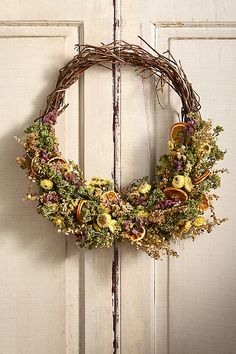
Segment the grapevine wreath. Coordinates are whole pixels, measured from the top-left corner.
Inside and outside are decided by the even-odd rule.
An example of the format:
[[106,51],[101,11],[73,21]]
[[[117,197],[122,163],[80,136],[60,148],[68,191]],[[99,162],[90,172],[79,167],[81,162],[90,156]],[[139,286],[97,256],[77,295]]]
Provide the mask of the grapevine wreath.
[[[100,46],[76,46],[78,54],[60,70],[55,90],[48,96],[47,103],[42,115],[34,121],[32,125],[25,129],[24,139],[16,139],[23,144],[25,155],[16,159],[21,168],[26,169],[29,183],[26,199],[38,201],[37,212],[55,224],[59,232],[75,235],[77,244],[81,247],[92,248],[111,247],[115,241],[127,240],[138,249],[145,251],[150,256],[157,259],[163,254],[178,256],[172,245],[177,239],[194,238],[205,231],[210,232],[215,225],[220,224],[227,219],[218,219],[215,214],[212,201],[218,197],[210,192],[220,186],[220,174],[227,169],[215,169],[216,162],[223,159],[225,152],[221,151],[216,142],[218,135],[223,130],[219,125],[212,129],[212,122],[201,119],[199,99],[188,80],[182,68],[169,53],[168,57],[155,52],[154,55],[137,45],[132,45],[122,41]],[[111,64],[130,65],[136,67],[141,76],[148,71],[156,80],[155,92],[166,83],[180,96],[182,106],[181,121],[173,125],[170,132],[169,153],[162,156],[157,166],[156,181],[149,183],[147,177],[135,180],[128,186],[120,190],[114,189],[111,181],[96,176],[89,181],[85,180],[80,165],[70,160],[66,161],[59,150],[59,146],[55,131],[58,116],[66,109],[65,92],[80,76],[86,70],[96,64],[103,66]],[[34,181],[39,187],[37,194],[31,190]],[[209,208],[209,218],[204,217],[204,213]]]

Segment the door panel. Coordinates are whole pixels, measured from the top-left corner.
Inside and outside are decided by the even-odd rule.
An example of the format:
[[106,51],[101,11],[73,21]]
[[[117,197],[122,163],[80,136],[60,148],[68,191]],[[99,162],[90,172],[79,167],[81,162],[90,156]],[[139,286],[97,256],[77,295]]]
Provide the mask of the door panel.
[[[0,32],[0,74],[2,121],[0,135],[1,191],[0,304],[0,354],[109,354],[114,351],[112,277],[113,249],[88,251],[79,250],[72,239],[58,235],[52,226],[35,213],[34,203],[22,201],[27,180],[14,162],[20,150],[11,137],[21,135],[24,128],[39,114],[45,103],[46,95],[53,91],[59,68],[75,55],[74,47],[75,43],[90,43],[96,45],[113,41],[113,29],[117,27],[117,37],[147,47],[137,36],[143,37],[155,49],[161,52],[169,49],[176,58],[180,58],[187,75],[201,98],[203,118],[212,117],[214,125],[221,124],[225,127],[220,143],[229,150],[223,165],[230,169],[230,175],[224,175],[220,192],[222,198],[217,204],[217,215],[230,217],[230,221],[216,229],[212,235],[205,235],[194,242],[190,240],[176,246],[181,257],[177,260],[166,258],[157,263],[125,242],[119,246],[119,282],[118,287],[119,317],[117,325],[118,347],[113,354],[232,354],[236,351],[234,291],[235,247],[234,229],[235,171],[234,155],[235,68],[235,3],[231,0],[208,2],[199,1],[195,3],[180,0],[177,7],[174,1],[94,0],[86,3],[82,0],[25,2],[3,0],[0,5],[1,15]],[[69,89],[66,96],[69,107],[60,119],[57,129],[61,147],[65,156],[81,163],[87,179],[95,175],[112,179],[114,170],[114,147],[112,126],[113,108],[113,84],[111,71],[100,67],[94,67],[85,72],[79,83]],[[160,99],[165,111],[161,109],[153,95],[153,80],[138,77],[133,68],[122,68],[121,73],[121,109],[119,113],[120,125],[116,134],[122,138],[118,170],[123,187],[136,178],[148,175],[151,179],[155,178],[155,164],[161,154],[166,151],[170,127],[177,118],[180,105],[178,98],[166,87]]]
[[[2,254],[1,282],[13,295],[9,296],[8,292],[3,291],[2,314],[4,320],[1,325],[1,349],[11,353],[66,353],[77,353],[79,349],[89,352],[99,351],[108,354],[112,345],[112,316],[111,283],[112,250],[86,252],[77,248],[74,241],[58,235],[53,227],[35,213],[35,205],[22,201],[26,187],[26,180],[23,173],[17,167],[14,161],[20,149],[12,140],[14,135],[21,136],[24,128],[38,115],[46,101],[46,96],[53,90],[58,74],[58,69],[75,55],[74,45],[82,40],[83,29],[80,22],[35,23],[19,22],[0,27],[1,35],[0,40],[2,52],[1,63],[2,106],[4,119],[2,128],[1,163],[7,174],[1,174],[3,223],[1,230],[3,243]],[[76,83],[68,90],[66,98],[70,106],[60,118],[57,128],[57,133],[63,154],[67,157],[81,162],[87,178],[94,174],[111,178],[112,166],[112,122],[111,75],[108,70],[103,69],[94,74],[93,68],[85,74],[86,85],[80,79],[80,89]],[[9,282],[9,274],[13,274],[16,267],[16,276]],[[14,185],[14,193],[9,199],[8,194]],[[12,209],[12,204],[16,197],[16,206]],[[15,339],[11,342],[11,330]],[[103,96],[98,97],[98,90]],[[84,148],[84,141],[89,148]],[[16,311],[17,301],[20,305]],[[11,103],[14,96],[14,105]]]
[[[230,166],[230,175],[222,175],[222,188],[218,193],[222,198],[216,204],[217,214],[222,217],[229,216],[229,221],[214,230],[212,235],[205,235],[194,242],[188,240],[178,247],[180,259],[170,259],[168,268],[169,330],[169,343],[170,353],[176,354],[181,353],[234,353],[236,349],[236,342],[234,337],[236,313],[234,295],[236,288],[234,284],[235,251],[236,245],[234,234],[235,223],[233,203],[235,199],[235,167],[230,164],[236,150],[234,135],[236,130],[232,124],[235,107],[234,98],[236,93],[235,86],[236,75],[234,70],[235,62],[235,29],[227,26],[218,27],[213,25],[209,28],[207,24],[195,27],[187,25],[180,28],[156,28],[156,47],[163,45],[168,48],[176,58],[181,58],[181,62],[188,76],[194,84],[194,88],[201,97],[202,115],[205,119],[212,118],[214,125],[223,125],[225,130],[220,139],[220,145],[228,150],[225,160],[217,167]],[[178,106],[178,98],[171,92],[170,103],[172,107]],[[171,120],[175,119],[176,114],[172,114]]]
[[[129,245],[126,241],[120,248],[120,265],[121,269],[120,274],[121,280],[120,284],[121,298],[120,314],[121,336],[121,352],[126,354],[131,352],[138,353],[154,353],[154,261],[142,252],[138,252],[135,248]],[[124,68],[121,72],[121,90],[122,94],[121,101],[121,180],[122,186],[128,185],[131,181],[148,175],[150,178],[152,155],[150,149],[152,149],[151,135],[151,127],[153,123],[153,116],[150,111],[150,104],[148,94],[150,90],[150,80],[144,80],[139,76],[134,68]]]
[[[57,30],[50,28],[46,31],[42,28],[22,27],[0,27],[1,59],[0,57],[1,78],[0,82],[1,90],[2,127],[1,132],[1,169],[6,172],[1,175],[1,212],[2,216],[1,237],[1,306],[0,310],[1,316],[0,332],[1,336],[1,353],[65,353],[66,347],[66,303],[65,299],[66,287],[66,242],[64,238],[57,235],[53,227],[36,215],[34,203],[22,201],[26,187],[26,180],[23,173],[16,167],[15,160],[19,149],[12,136],[22,134],[23,127],[27,126],[34,116],[39,113],[39,108],[43,102],[42,92],[51,92],[53,83],[57,76],[56,68],[61,66],[70,53],[65,49],[65,37],[69,41],[74,42],[75,38],[73,31],[61,28]],[[75,36],[78,40],[78,29]]]

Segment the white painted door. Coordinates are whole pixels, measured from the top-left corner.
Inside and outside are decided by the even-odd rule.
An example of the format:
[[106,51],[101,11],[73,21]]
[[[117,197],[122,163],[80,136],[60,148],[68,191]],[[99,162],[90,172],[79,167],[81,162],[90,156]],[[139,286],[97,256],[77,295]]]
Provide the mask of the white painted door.
[[[105,44],[113,40],[114,13],[117,38],[143,45],[137,38],[139,34],[160,52],[170,49],[174,56],[181,59],[184,68],[195,89],[201,96],[203,118],[211,117],[214,123],[224,125],[225,131],[220,143],[229,150],[224,164],[230,169],[230,174],[224,176],[217,209],[218,214],[230,218],[229,222],[215,230],[213,234],[179,245],[180,258],[156,262],[126,244],[119,247],[119,285],[118,289],[119,319],[116,323],[117,354],[234,354],[236,350],[235,268],[236,264],[235,217],[234,201],[236,196],[235,169],[235,113],[236,8],[233,0],[192,2],[183,0],[110,1],[100,0],[34,1],[2,0],[0,4],[1,15],[0,30],[0,91],[1,113],[0,148],[1,172],[0,317],[0,354],[109,354],[113,352],[112,275],[113,249],[94,251],[78,250],[72,242],[58,235],[53,227],[35,213],[35,206],[21,200],[26,186],[23,174],[14,163],[19,149],[13,139],[13,135],[20,135],[24,127],[28,125],[44,105],[46,96],[53,88],[60,67],[75,54],[73,48],[76,43]],[[112,77],[109,71],[94,67],[85,73],[83,81],[69,90],[67,97],[70,104],[57,131],[66,156],[83,163],[87,179],[94,175],[111,178],[113,169],[112,104]],[[162,100],[167,110],[163,111],[153,102],[152,84],[135,76],[133,69],[124,68],[121,74],[120,124],[121,146],[119,164],[121,182],[124,186],[133,179],[147,175],[153,177],[155,162],[165,149],[169,128],[176,116],[179,104],[175,96],[165,91]]]

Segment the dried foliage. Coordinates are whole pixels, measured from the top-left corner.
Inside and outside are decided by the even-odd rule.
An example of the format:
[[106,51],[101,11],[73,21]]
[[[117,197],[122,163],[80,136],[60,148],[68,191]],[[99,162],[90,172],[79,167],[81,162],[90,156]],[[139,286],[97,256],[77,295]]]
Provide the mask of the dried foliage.
[[[218,219],[214,213],[213,200],[218,197],[210,192],[220,186],[220,174],[227,170],[214,168],[216,163],[224,158],[225,152],[220,150],[217,144],[217,137],[223,129],[219,126],[213,128],[211,122],[202,119],[199,112],[200,107],[199,98],[188,81],[182,68],[169,53],[169,57],[157,53],[153,55],[141,47],[123,42],[117,42],[98,47],[89,45],[77,46],[79,53],[61,69],[55,89],[48,97],[46,106],[41,117],[37,118],[33,124],[25,129],[23,139],[16,140],[24,146],[25,154],[17,159],[19,166],[24,169],[29,180],[29,187],[25,199],[38,201],[37,212],[52,222],[59,232],[75,235],[78,246],[88,248],[111,247],[115,241],[127,240],[138,249],[142,250],[155,259],[159,259],[164,254],[178,256],[172,245],[177,241],[190,237],[194,238],[206,231],[211,233],[213,226],[223,223],[226,219]],[[174,124],[171,129],[168,154],[161,156],[157,166],[156,181],[149,183],[146,177],[135,180],[128,186],[116,192],[111,181],[94,176],[91,181],[86,181],[80,166],[72,161],[66,161],[60,152],[54,126],[57,122],[57,118],[66,107],[65,100],[65,92],[80,76],[86,70],[95,64],[108,68],[114,64],[134,66],[141,77],[155,77],[157,84],[155,89],[158,96],[158,88],[168,84],[180,97],[182,104],[182,122]],[[38,193],[33,192],[31,187],[34,182],[38,185]],[[211,213],[207,219],[204,214],[207,209]]]

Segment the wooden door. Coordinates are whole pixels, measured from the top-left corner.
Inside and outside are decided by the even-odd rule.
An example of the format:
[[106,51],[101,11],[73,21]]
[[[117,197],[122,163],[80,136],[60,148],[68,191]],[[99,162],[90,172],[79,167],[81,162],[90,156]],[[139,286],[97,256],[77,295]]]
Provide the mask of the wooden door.
[[[77,1],[10,1],[2,0],[0,4],[1,16],[0,28],[1,122],[0,140],[1,178],[0,315],[0,353],[5,354],[128,354],[234,354],[236,349],[235,262],[236,242],[234,237],[235,221],[235,132],[234,115],[235,109],[236,8],[233,0],[203,2],[151,0]],[[192,243],[188,241],[178,246],[180,258],[156,262],[125,243],[118,247],[118,260],[119,280],[117,290],[118,316],[113,327],[114,298],[112,294],[112,267],[114,259],[114,249],[90,251],[78,250],[73,242],[58,235],[53,227],[35,213],[35,205],[22,201],[26,184],[23,174],[14,163],[19,150],[12,137],[20,134],[44,106],[46,96],[53,89],[59,68],[75,54],[74,43],[98,44],[112,42],[114,36],[144,46],[136,36],[141,36],[160,52],[169,49],[176,58],[180,58],[187,74],[201,98],[203,118],[212,118],[214,123],[224,125],[225,130],[220,143],[229,150],[224,164],[230,169],[230,174],[224,176],[217,209],[218,214],[230,218],[228,223]],[[66,156],[80,162],[88,179],[95,175],[112,179],[114,167],[114,148],[112,130],[113,100],[118,98],[120,106],[116,136],[120,143],[116,147],[116,176],[123,186],[135,178],[148,175],[154,178],[156,161],[166,147],[169,127],[177,117],[179,102],[173,94],[166,91],[161,98],[165,111],[154,103],[152,82],[140,80],[130,68],[121,69],[121,89],[118,97],[114,97],[112,87],[115,83],[109,71],[95,67],[86,72],[83,79],[69,90],[66,100],[71,103],[58,127],[58,134]]]

